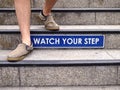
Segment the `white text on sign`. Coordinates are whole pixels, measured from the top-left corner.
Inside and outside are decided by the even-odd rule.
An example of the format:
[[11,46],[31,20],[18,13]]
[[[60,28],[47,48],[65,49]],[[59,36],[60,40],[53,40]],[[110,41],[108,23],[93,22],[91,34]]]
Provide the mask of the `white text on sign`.
[[82,44],[86,44],[84,45],[89,44],[98,44],[100,40],[98,39],[100,38],[83,38],[85,39],[79,38],[61,38],[63,39],[57,38],[33,38],[34,43],[37,44],[52,44],[50,45],[58,44],[62,44],[60,43],[65,44],[71,45],[74,44],[74,45],[79,44],[79,45]]

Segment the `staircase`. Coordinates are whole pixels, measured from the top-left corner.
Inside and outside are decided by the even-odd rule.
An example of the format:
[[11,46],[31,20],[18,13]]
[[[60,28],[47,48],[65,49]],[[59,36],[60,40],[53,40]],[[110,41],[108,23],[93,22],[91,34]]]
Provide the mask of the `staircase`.
[[[10,63],[5,60],[9,52],[16,47],[19,42],[21,42],[19,28],[16,22],[17,22],[14,12],[14,8],[10,7],[12,0],[7,5],[3,5],[8,0],[4,0],[0,10],[0,50],[0,86],[3,87],[46,87],[44,88],[51,87],[61,87],[61,90],[66,90],[72,88],[76,90],[81,88],[87,90],[88,87],[91,87],[91,90],[102,90],[107,85],[106,90],[112,88],[119,88],[120,82],[120,54],[119,56],[120,50],[119,51],[120,45],[120,24],[119,26],[120,20],[119,18],[120,14],[120,2],[119,0],[113,1],[114,0],[109,0],[109,2],[106,0],[62,0],[58,1],[58,2],[53,10],[55,19],[57,23],[61,25],[60,27],[60,31],[56,32],[52,32],[45,30],[43,25],[38,25],[41,24],[37,16],[39,11],[40,11],[39,6],[43,0],[36,0],[32,1],[32,10],[31,31],[31,35],[48,36],[75,36],[84,35],[93,36],[100,35],[105,36],[104,47],[76,47],[78,48],[68,47],[70,48],[64,47],[65,48],[59,47],[55,48],[51,47],[44,48],[46,47],[35,48],[33,52],[24,59],[24,61],[14,63]],[[8,6],[10,8],[4,8]],[[64,88],[69,87],[71,88]],[[93,86],[98,86],[96,87]]]

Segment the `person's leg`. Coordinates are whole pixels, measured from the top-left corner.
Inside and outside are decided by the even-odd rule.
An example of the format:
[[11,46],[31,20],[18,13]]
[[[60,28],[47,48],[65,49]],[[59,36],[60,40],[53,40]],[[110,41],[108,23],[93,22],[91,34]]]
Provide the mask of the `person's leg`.
[[50,14],[53,7],[57,1],[58,0],[46,0],[45,4],[43,8],[43,13],[46,17],[47,16]]
[[43,8],[43,10],[40,14],[39,16],[42,21],[44,21],[45,27],[47,30],[54,30],[52,31],[56,30],[55,31],[58,30],[59,30],[59,26],[54,20],[52,14],[51,16],[51,11],[57,0],[46,0],[45,4]]
[[16,49],[11,52],[8,56],[7,60],[13,62],[14,62],[24,59],[26,55],[30,53],[33,49],[32,45],[31,47],[30,31],[30,16],[31,12],[30,7],[31,9],[30,4],[30,0],[14,0],[16,12],[19,26],[20,28],[22,39],[22,43],[18,45]]
[[17,17],[19,26],[20,28],[21,33],[22,37],[22,43],[24,43],[28,45],[32,44],[31,43],[30,36],[30,18],[31,12],[30,8],[31,8],[30,4],[30,0],[14,0],[16,12]]

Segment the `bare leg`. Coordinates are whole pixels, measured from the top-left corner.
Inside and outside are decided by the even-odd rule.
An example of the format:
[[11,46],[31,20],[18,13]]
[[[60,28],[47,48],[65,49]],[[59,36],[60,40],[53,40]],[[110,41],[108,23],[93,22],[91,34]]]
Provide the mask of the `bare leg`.
[[17,16],[18,22],[20,29],[22,37],[22,43],[26,43],[24,44],[29,45],[31,44],[30,35],[30,18],[31,12],[30,8],[31,8],[30,4],[30,0],[14,0],[16,12]]
[[45,16],[48,16],[51,12],[51,10],[55,4],[57,0],[46,0],[45,4],[43,8],[43,12]]
[[20,29],[22,37],[22,43],[17,46],[16,49],[15,49],[8,55],[7,60],[11,62],[16,62],[24,59],[28,53],[29,54],[33,49],[32,45],[31,47],[30,31],[30,18],[31,12],[30,8],[31,8],[30,4],[30,0],[14,0],[16,11],[18,22]]

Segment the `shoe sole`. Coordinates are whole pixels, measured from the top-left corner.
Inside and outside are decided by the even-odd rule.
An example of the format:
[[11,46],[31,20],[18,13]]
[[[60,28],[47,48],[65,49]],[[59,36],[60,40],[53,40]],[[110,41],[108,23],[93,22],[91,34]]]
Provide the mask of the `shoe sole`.
[[9,62],[15,62],[22,61],[26,56],[32,52],[31,50],[28,54],[18,57],[14,57],[14,58],[12,57],[8,57],[7,60]]
[[45,27],[46,30],[53,31],[59,31],[60,28],[58,27]]
[[7,60],[9,62],[15,62],[22,61],[26,56],[25,54],[24,56],[18,57],[12,58],[14,57],[8,57]]
[[[45,29],[51,31],[59,31],[60,28],[58,27],[60,26],[56,27],[51,27],[45,26]],[[38,16],[40,20],[44,23],[41,19],[41,18],[42,17]]]

